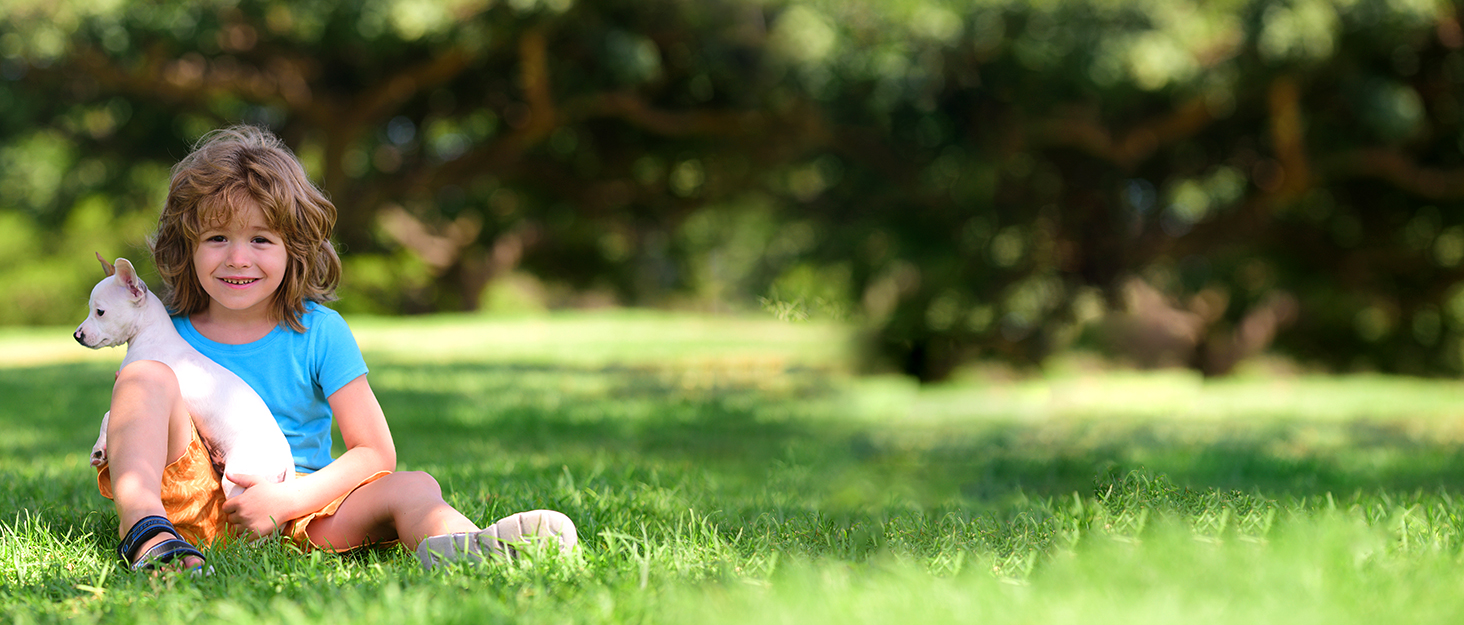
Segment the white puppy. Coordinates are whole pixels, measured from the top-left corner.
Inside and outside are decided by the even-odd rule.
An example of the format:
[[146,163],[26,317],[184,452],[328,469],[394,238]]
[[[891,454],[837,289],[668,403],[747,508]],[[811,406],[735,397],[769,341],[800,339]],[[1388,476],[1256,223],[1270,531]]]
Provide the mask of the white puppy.
[[[231,475],[256,475],[277,483],[294,477],[294,463],[289,445],[265,403],[249,385],[232,372],[199,353],[179,335],[159,297],[150,292],[128,260],[119,257],[114,267],[98,256],[108,276],[91,290],[89,315],[73,335],[81,345],[94,349],[128,344],[122,367],[141,360],[154,360],[168,365],[177,376],[181,394],[215,467]],[[99,466],[106,461],[107,412],[102,421],[99,438],[92,452],[92,465]],[[222,482],[226,498],[235,496],[244,490],[225,477]]]

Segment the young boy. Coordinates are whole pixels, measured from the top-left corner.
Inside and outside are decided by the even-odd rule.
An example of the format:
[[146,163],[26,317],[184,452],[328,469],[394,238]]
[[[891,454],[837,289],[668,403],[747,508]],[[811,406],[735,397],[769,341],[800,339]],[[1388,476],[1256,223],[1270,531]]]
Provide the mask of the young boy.
[[[273,134],[248,126],[212,132],[174,168],[168,196],[150,247],[165,284],[164,299],[182,336],[201,352],[238,374],[261,395],[290,441],[299,479],[276,483],[245,475],[228,476],[246,491],[227,501],[179,392],[177,378],[167,366],[154,361],[133,362],[117,373],[107,433],[109,463],[99,468],[99,489],[116,503],[122,539],[118,554],[134,569],[174,568],[201,570],[205,557],[187,541],[209,543],[230,528],[251,537],[279,532],[302,546],[338,552],[395,540],[415,551],[425,568],[450,560],[481,560],[485,554],[514,554],[513,546],[532,538],[554,541],[566,553],[578,543],[575,525],[561,512],[542,510],[514,514],[482,529],[444,501],[436,480],[424,472],[395,472],[396,455],[388,423],[367,380],[367,367],[345,321],[322,304],[333,300],[342,265],[329,240],[337,210],[309,180],[295,156]],[[332,421],[339,426],[346,452],[330,457]]]

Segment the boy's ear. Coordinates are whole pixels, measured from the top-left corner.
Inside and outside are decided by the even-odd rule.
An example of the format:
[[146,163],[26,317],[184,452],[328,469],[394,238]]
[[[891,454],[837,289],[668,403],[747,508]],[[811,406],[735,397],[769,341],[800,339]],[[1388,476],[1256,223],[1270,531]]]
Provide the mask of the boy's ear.
[[137,275],[135,269],[126,258],[118,258],[115,264],[116,276],[119,284],[126,289],[133,300],[141,300],[147,292],[147,285]]

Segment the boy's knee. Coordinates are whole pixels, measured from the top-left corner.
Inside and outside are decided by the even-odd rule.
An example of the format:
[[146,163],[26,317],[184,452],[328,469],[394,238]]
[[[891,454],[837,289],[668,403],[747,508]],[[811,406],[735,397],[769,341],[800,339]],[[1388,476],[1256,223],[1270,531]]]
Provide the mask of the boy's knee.
[[151,360],[143,360],[127,364],[117,374],[115,387],[136,386],[151,389],[161,389],[176,390],[178,386],[177,377],[171,368],[162,362]]
[[441,488],[438,482],[430,474],[420,471],[402,471],[392,473],[389,477],[393,482],[393,487],[423,496],[441,498]]
[[111,404],[111,425],[119,422],[130,423],[139,418],[151,419],[155,417],[168,419],[173,425],[169,432],[185,445],[190,437],[188,433],[189,413],[183,402],[178,379],[171,368],[162,362],[148,360],[130,363],[119,371],[113,389]]

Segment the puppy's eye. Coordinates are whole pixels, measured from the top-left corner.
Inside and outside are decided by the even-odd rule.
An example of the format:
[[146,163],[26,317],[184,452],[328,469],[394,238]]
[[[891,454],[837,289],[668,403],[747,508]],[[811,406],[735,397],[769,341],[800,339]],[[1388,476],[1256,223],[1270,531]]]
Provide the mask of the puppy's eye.
[[102,317],[105,313],[105,311],[101,309],[97,309],[96,312],[96,316],[98,317]]

